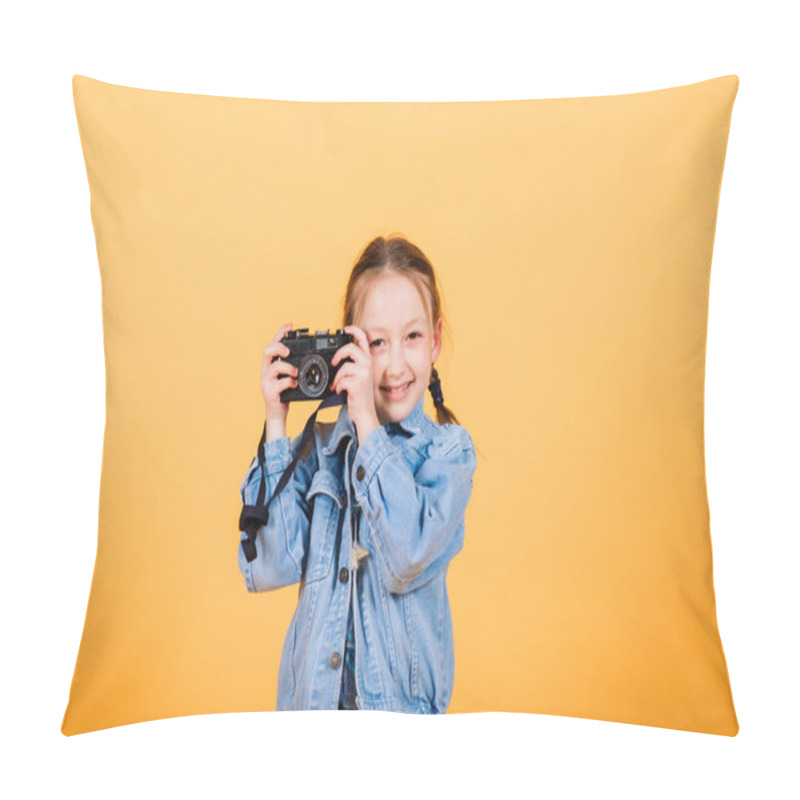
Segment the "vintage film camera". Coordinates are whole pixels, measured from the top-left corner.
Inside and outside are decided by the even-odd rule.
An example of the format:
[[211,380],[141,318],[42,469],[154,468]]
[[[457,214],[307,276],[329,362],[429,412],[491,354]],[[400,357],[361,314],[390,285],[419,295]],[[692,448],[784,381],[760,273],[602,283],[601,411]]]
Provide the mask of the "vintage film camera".
[[281,358],[298,368],[297,387],[291,387],[281,392],[281,401],[285,403],[298,400],[319,400],[336,394],[330,387],[333,380],[342,365],[354,360],[346,356],[333,367],[330,362],[338,349],[354,340],[353,336],[340,329],[333,333],[327,331],[316,331],[313,335],[308,333],[309,328],[301,328],[290,331],[280,341],[290,349],[290,355]]

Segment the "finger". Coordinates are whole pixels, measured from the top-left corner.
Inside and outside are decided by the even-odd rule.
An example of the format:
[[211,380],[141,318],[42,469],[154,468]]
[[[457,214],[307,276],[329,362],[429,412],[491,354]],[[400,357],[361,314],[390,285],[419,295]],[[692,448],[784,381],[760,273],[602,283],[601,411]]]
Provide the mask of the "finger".
[[279,400],[282,393],[288,389],[295,388],[297,385],[297,381],[293,378],[287,377],[279,380],[274,384],[274,392],[273,397]]
[[282,326],[277,332],[274,337],[272,341],[274,343],[278,343],[284,337],[286,333],[292,329],[292,323],[290,322]]
[[295,379],[291,377],[287,377],[276,381],[271,385],[268,395],[274,399],[279,399],[281,394],[287,389],[295,387],[296,383]]
[[343,368],[335,377],[332,383],[332,388],[338,393],[339,389],[344,387],[345,384],[349,382],[349,379],[352,375]]
[[267,367],[275,361],[289,355],[290,352],[286,346],[279,343],[271,343],[264,348],[262,362],[263,366]]
[[269,374],[273,376],[278,375],[287,375],[297,377],[299,371],[297,366],[287,361],[277,360],[270,364],[268,368]]
[[357,374],[354,370],[355,365],[350,362],[344,362],[339,368],[334,377],[334,381],[338,381],[344,378],[348,378],[352,377]]
[[291,387],[297,384],[296,378],[289,376],[277,380],[274,385],[277,389],[277,393],[279,394],[286,388]]
[[344,379],[349,383],[355,381],[359,383],[363,380],[370,381],[371,377],[370,370],[360,366],[346,362],[340,369],[334,377],[333,384],[338,387]]
[[349,355],[355,363],[363,363],[366,353],[355,343],[349,343],[339,348],[331,360],[331,364],[334,366]]
[[[369,357],[369,346],[368,339],[365,332],[360,328],[354,325],[348,325],[343,328],[344,331],[352,336],[354,341],[342,346],[337,352],[335,356],[337,362],[350,353],[352,358],[352,348],[355,348],[355,352],[360,352]],[[359,359],[353,358],[357,361]]]
[[345,326],[344,330],[352,335],[359,346],[365,353],[369,354],[369,346],[366,334],[360,327],[353,325]]
[[292,328],[292,323],[290,322],[281,327],[276,333],[272,341],[268,346],[274,354],[289,354],[290,351],[288,347],[281,341],[284,337]]
[[263,361],[268,364],[277,358],[289,355],[291,351],[281,340],[286,333],[292,329],[292,323],[286,323],[276,334],[272,342],[264,348]]

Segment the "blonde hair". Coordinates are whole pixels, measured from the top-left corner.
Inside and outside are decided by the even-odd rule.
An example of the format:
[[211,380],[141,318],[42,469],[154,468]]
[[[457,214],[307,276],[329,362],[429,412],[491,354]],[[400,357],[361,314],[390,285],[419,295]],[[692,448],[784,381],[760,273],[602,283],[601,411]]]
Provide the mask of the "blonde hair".
[[[359,316],[369,288],[377,278],[388,273],[396,273],[408,278],[419,292],[432,334],[440,317],[445,325],[435,273],[430,261],[418,247],[399,234],[394,234],[387,238],[380,236],[375,238],[366,246],[353,267],[349,278],[344,300],[344,326],[353,325]],[[442,402],[436,402],[441,396],[438,372],[433,366],[429,388],[434,399],[438,424],[453,423],[459,424],[455,414]]]

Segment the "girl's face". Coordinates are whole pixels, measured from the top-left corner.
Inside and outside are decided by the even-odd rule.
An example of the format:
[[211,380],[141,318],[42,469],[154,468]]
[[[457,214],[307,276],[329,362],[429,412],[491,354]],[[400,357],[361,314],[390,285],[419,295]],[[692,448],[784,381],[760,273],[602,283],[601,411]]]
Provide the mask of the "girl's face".
[[441,337],[442,319],[438,320],[433,333],[428,327],[426,310],[415,286],[409,279],[397,274],[388,274],[375,280],[368,289],[359,319],[354,323],[366,332],[373,369],[373,382],[375,406],[380,424],[399,422],[406,418],[426,391],[430,378],[432,366],[441,352]]

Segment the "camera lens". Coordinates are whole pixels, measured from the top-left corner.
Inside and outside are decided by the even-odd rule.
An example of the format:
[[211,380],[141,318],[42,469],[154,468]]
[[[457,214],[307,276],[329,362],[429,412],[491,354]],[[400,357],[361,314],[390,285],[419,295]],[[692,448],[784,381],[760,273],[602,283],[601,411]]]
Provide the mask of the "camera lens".
[[329,371],[328,366],[324,358],[318,354],[310,354],[304,359],[299,368],[298,373],[298,385],[305,395],[309,397],[317,397],[323,394],[328,384],[329,376]]

